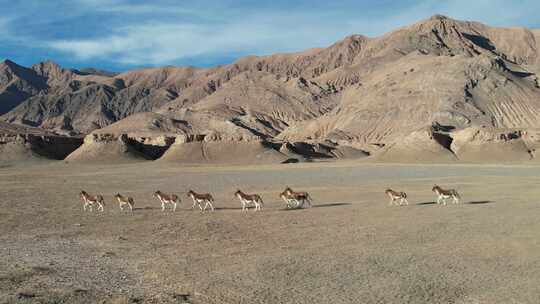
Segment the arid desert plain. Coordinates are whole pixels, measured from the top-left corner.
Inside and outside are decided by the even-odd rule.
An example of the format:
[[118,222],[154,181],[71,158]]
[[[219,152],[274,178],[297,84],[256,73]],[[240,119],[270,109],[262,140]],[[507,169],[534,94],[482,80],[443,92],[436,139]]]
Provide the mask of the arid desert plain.
[[[525,165],[425,165],[372,164],[344,161],[340,162],[252,166],[185,166],[150,163],[108,165],[72,164],[63,162],[4,165],[0,170],[0,303],[472,303],[538,303],[540,299],[540,187],[540,167]],[[288,211],[278,196],[286,185],[311,193],[314,208]],[[262,195],[265,205],[261,212],[243,212],[233,194],[237,188]],[[204,213],[191,209],[191,202],[184,194],[190,189],[214,194],[217,210]],[[431,189],[434,184],[457,189],[462,197],[462,204],[437,205]],[[84,212],[78,193],[83,190],[105,196],[105,212]],[[176,212],[162,212],[158,201],[151,196],[157,189],[178,194],[182,201]],[[389,206],[384,191],[387,187],[408,193],[410,206]],[[117,192],[134,197],[135,212],[121,212],[112,197]]]

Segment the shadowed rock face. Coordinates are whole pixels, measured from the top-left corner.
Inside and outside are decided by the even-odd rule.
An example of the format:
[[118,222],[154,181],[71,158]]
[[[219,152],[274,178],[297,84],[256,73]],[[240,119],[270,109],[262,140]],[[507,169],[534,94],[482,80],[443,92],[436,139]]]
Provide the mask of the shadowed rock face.
[[[174,67],[155,68],[129,71],[118,75],[90,69],[76,71],[64,69],[52,62],[44,62],[25,69],[8,60],[0,65],[0,112],[10,111],[0,117],[4,121],[59,131],[70,134],[87,134],[111,125],[118,130],[103,130],[102,133],[129,134],[129,138],[142,138],[135,133],[146,133],[144,143],[167,133],[197,136],[210,134],[227,140],[255,137],[265,142],[292,143],[284,149],[290,155],[303,151],[302,157],[318,154],[319,143],[331,143],[344,148],[339,152],[322,151],[324,155],[351,155],[362,156],[384,152],[385,158],[395,151],[414,151],[415,159],[422,159],[422,142],[426,142],[430,159],[454,160],[460,156],[449,149],[455,132],[469,128],[484,127],[499,130],[532,130],[540,128],[540,85],[537,75],[540,71],[540,31],[521,28],[495,28],[474,22],[460,21],[438,15],[375,38],[352,35],[324,49],[313,49],[298,53],[243,57],[232,64],[212,68]],[[418,131],[435,125],[441,128],[434,136],[444,138],[444,144]],[[533,139],[524,144],[529,148],[539,146]],[[310,145],[307,149],[296,142],[304,142]],[[521,149],[520,144],[511,149]]]
[[63,160],[70,154],[81,146],[83,142],[83,138],[77,137],[69,137],[56,134],[39,129],[20,126],[0,122],[0,162],[5,161],[11,161],[44,160],[48,159],[57,160]]

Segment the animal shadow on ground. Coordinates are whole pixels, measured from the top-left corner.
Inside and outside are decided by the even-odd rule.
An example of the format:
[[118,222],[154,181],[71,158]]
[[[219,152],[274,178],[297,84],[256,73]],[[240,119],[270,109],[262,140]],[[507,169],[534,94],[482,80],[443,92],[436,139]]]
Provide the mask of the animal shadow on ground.
[[494,203],[494,201],[486,200],[484,201],[475,201],[467,202],[466,204],[478,205],[485,204],[489,204]]
[[[495,202],[493,201],[486,200],[484,201],[474,201],[466,202],[465,204],[479,205],[484,204],[490,204]],[[424,202],[420,203],[415,204],[417,205],[434,205],[437,203],[435,202]],[[453,204],[454,203],[448,202],[447,205]]]
[[[352,204],[350,203],[328,203],[326,204],[322,204],[314,205],[310,208],[322,208],[332,207],[347,206]],[[284,209],[280,209],[280,211],[294,211],[299,210],[310,209],[308,208],[286,208]]]
[[[220,210],[242,210],[242,208],[240,207],[216,207],[213,209],[217,211]],[[199,210],[200,210],[197,206],[196,210]],[[207,211],[210,209],[208,206]],[[251,209],[250,207],[249,209]]]
[[162,209],[158,207],[150,207],[146,206],[148,207],[135,207],[134,206],[133,211],[146,210],[151,210]]
[[352,204],[350,203],[326,203],[328,204],[323,204],[313,205],[312,208],[323,208],[330,207],[347,206]]

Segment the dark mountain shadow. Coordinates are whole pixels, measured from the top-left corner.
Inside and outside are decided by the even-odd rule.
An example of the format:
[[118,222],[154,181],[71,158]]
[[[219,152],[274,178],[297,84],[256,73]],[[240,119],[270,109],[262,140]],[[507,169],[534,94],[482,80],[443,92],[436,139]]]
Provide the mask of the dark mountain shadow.
[[534,73],[519,71],[510,71],[513,75],[518,77],[523,78],[528,77],[534,75]]
[[490,51],[494,51],[496,49],[492,42],[488,38],[481,36],[466,33],[462,33],[465,38],[466,38],[478,46],[482,48]]

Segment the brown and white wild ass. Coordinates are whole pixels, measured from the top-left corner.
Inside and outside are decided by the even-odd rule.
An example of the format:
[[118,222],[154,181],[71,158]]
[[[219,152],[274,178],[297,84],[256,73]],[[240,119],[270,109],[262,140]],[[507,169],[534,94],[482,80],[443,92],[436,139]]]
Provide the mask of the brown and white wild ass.
[[385,192],[386,195],[389,196],[390,200],[390,204],[388,205],[392,206],[394,204],[398,205],[399,204],[400,206],[404,204],[407,205],[409,204],[407,198],[407,194],[404,192],[397,192],[391,189],[387,189]]
[[248,194],[244,193],[240,190],[235,191],[235,195],[240,201],[242,205],[242,211],[247,211],[247,207],[251,204],[255,204],[255,207],[254,211],[261,210],[264,203],[260,195],[256,194]]
[[165,194],[159,190],[155,192],[153,196],[157,198],[161,203],[162,212],[166,210],[165,209],[166,204],[172,204],[173,206],[173,211],[175,211],[177,207],[177,204],[181,202],[178,196],[174,194]]
[[80,193],[80,197],[84,204],[83,208],[84,212],[88,206],[91,213],[93,210],[93,206],[96,205],[98,206],[96,210],[104,212],[104,206],[105,204],[104,199],[102,195],[96,195],[94,196],[89,194],[85,191],[81,191]]
[[[192,209],[194,209],[195,205],[198,205],[201,211],[205,211],[208,206],[210,206],[211,210],[214,211],[214,205],[213,207],[214,200],[211,194],[208,193],[202,194],[197,193],[192,190],[188,190],[187,196],[192,198],[193,202]],[[204,202],[204,208],[200,205]]]
[[[296,203],[296,208],[302,208],[307,201],[308,204],[308,208],[313,206],[312,205],[312,199],[308,192],[297,192],[293,191],[290,187],[286,187],[283,193],[285,194],[288,201],[290,202],[295,201]],[[288,203],[288,207],[290,208],[289,205]]]
[[457,191],[455,189],[451,189],[445,190],[438,186],[439,185],[435,185],[432,189],[432,191],[436,193],[437,197],[437,204],[441,204],[446,205],[447,203],[446,199],[452,198],[454,204],[458,204],[461,198]]
[[114,196],[116,198],[119,204],[119,206],[122,211],[124,210],[124,206],[127,205],[129,208],[131,212],[133,212],[134,202],[133,198],[128,196],[129,197],[125,197],[118,193]]

